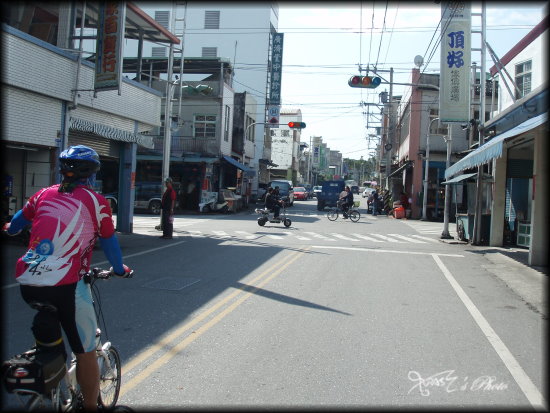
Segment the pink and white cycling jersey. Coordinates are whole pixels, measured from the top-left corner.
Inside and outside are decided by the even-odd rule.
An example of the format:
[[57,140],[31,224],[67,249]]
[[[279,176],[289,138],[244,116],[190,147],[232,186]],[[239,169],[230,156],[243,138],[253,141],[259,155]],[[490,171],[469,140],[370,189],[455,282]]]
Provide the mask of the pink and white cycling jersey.
[[108,202],[103,196],[84,186],[78,186],[70,193],[62,193],[58,191],[59,185],[54,185],[37,192],[31,197],[23,208],[23,214],[26,219],[33,222],[28,252],[19,259],[16,266],[16,280],[21,284],[41,286],[51,286],[75,283],[89,270],[93,248],[98,237],[110,238],[115,232],[111,211]]

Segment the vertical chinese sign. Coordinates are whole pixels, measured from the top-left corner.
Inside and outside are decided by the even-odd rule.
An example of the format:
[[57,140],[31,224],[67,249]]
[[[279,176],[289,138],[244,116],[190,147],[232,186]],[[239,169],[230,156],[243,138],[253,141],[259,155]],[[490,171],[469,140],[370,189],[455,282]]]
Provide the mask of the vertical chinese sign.
[[124,33],[125,15],[126,6],[124,2],[101,2],[99,8],[96,53],[96,59],[94,92],[117,89],[120,96],[121,90]]
[[469,2],[449,1],[451,2],[442,2],[441,39],[440,88],[439,113],[440,122],[444,123],[457,122],[466,122],[470,120],[470,101],[471,47],[471,11]]
[[282,72],[283,39],[284,34],[282,33],[274,33],[272,37],[271,77],[268,113],[268,118],[266,123],[268,127],[278,127],[279,123],[280,111],[281,78]]

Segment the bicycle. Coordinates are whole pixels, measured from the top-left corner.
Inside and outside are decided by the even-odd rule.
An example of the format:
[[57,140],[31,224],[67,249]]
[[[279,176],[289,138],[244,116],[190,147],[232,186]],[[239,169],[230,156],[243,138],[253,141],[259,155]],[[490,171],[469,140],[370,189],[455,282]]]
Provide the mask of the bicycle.
[[[21,385],[21,388],[8,388],[7,381],[12,380],[11,386],[14,380],[9,373],[4,375],[4,384],[9,392],[15,394],[23,406],[24,410],[31,411],[43,408],[59,412],[74,411],[81,409],[83,399],[76,378],[76,366],[77,362],[74,353],[71,353],[71,360],[68,369],[64,366],[65,373],[61,380],[52,388],[42,392],[33,390],[27,386]],[[114,408],[118,400],[121,384],[121,362],[119,352],[108,340],[103,344],[101,340],[102,331],[98,328],[96,332],[96,351],[100,375],[100,386],[97,404],[105,410],[110,410]],[[102,310],[99,289],[94,283],[99,279],[107,280],[115,274],[111,271],[95,268],[84,275],[84,281],[90,284],[96,316],[99,325],[100,319],[107,339],[107,332]],[[34,303],[33,307],[39,311],[57,311],[55,307],[47,303]],[[20,378],[25,374],[24,369],[18,368],[13,372],[13,376]],[[15,357],[27,358],[37,349],[33,349]],[[129,278],[133,276],[133,271],[124,277]]]
[[[343,211],[340,203],[338,203],[336,207],[330,209],[327,213],[327,217],[330,221],[334,221],[338,218],[340,210],[342,213]],[[358,222],[360,218],[360,214],[358,210],[350,208],[347,212],[347,214],[349,218],[352,222]]]

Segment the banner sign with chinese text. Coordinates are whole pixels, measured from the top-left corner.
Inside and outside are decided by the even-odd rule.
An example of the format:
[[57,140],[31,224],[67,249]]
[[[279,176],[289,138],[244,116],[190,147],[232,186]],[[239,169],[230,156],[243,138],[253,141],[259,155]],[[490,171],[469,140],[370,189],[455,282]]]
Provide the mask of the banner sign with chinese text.
[[471,119],[470,110],[471,44],[471,10],[469,2],[449,1],[451,2],[442,2],[441,41],[440,83],[439,114],[440,122],[467,122]]
[[[274,106],[280,106],[281,83],[282,67],[283,43],[284,33],[274,33],[272,39],[271,73],[270,92],[269,97],[270,111],[270,115],[273,115],[275,110]],[[278,127],[278,117],[279,116],[270,116],[267,123],[267,127]],[[274,122],[276,118],[277,122]]]
[[116,89],[120,92],[122,75],[123,51],[124,36],[125,14],[126,7],[124,2],[102,2],[99,6],[98,24],[96,50],[96,60],[94,88],[95,92]]

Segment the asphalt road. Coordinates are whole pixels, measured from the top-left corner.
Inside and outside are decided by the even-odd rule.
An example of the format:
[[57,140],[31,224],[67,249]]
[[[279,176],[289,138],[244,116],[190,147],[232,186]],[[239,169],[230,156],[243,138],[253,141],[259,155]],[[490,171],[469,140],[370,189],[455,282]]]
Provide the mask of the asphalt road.
[[[119,403],[136,409],[192,407],[419,407],[522,408],[544,404],[546,346],[543,340],[547,320],[489,270],[487,258],[466,246],[440,243],[441,223],[418,223],[364,215],[357,224],[341,219],[331,223],[315,207],[315,201],[298,201],[287,211],[293,223],[289,229],[280,224],[257,225],[255,214],[176,216],[174,240],[161,240],[155,228],[159,217],[135,215],[133,235],[119,235],[126,263],[137,271],[134,279],[115,279],[101,284],[101,301],[109,338],[121,352],[123,363],[123,385]],[[16,353],[33,342],[29,327],[33,312],[25,307],[9,275],[10,258],[5,260],[3,282],[5,312],[3,357]],[[94,263],[106,266],[101,250],[95,251]],[[24,253],[22,246],[8,245],[11,252],[18,248]]]

